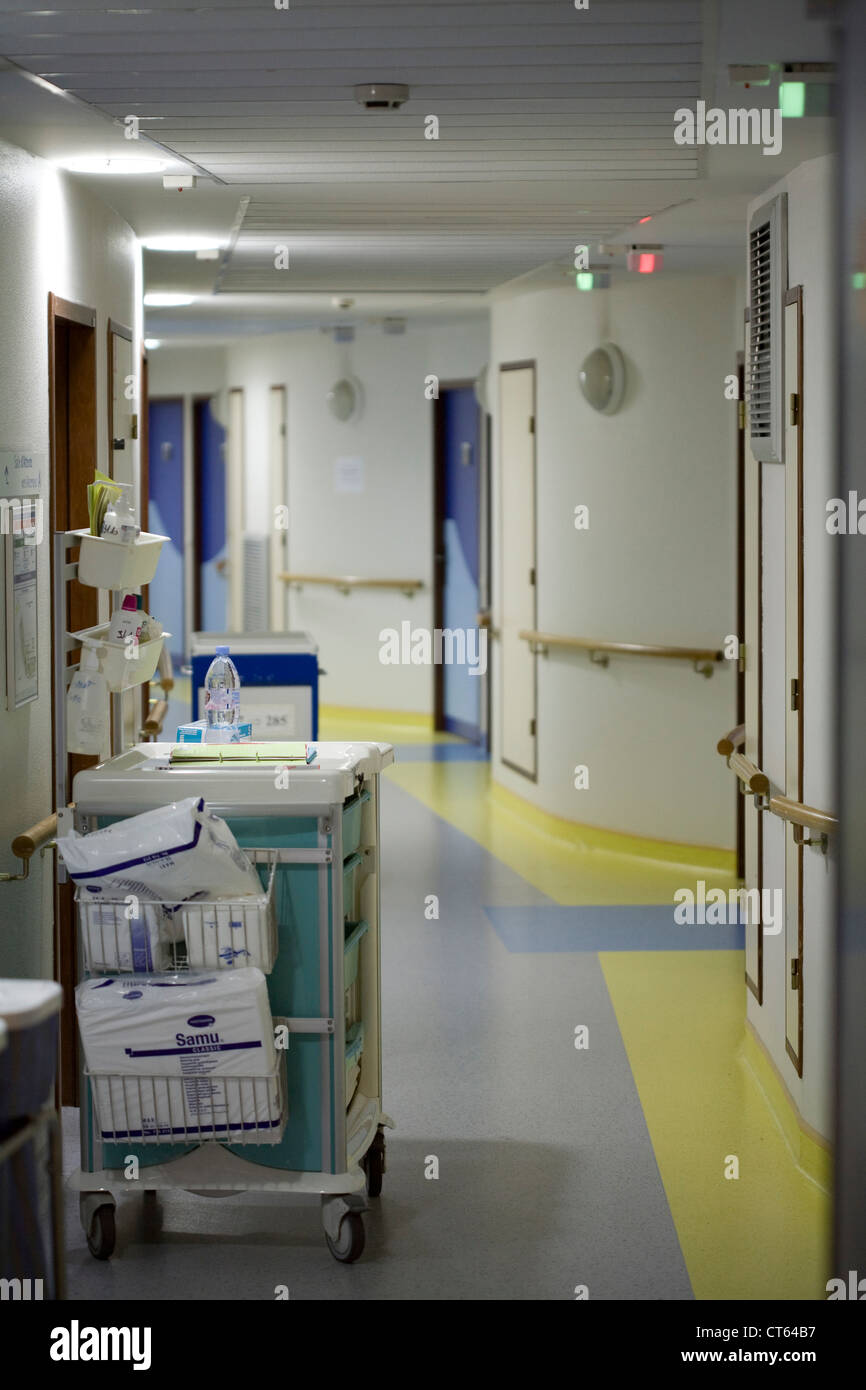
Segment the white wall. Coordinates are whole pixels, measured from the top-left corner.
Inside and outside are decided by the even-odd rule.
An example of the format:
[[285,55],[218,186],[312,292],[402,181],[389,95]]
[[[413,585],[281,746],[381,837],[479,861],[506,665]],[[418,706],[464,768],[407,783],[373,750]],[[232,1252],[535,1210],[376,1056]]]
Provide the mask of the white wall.
[[[0,277],[0,448],[28,448],[49,457],[47,326],[48,291],[97,310],[96,339],[98,402],[98,468],[107,469],[107,367],[106,326],[109,316],[134,329],[133,360],[138,361],[140,349],[140,257],[132,231],[111,209],[86,193],[74,180],[17,148],[0,141],[0,243],[3,249],[3,273]],[[18,869],[8,849],[10,839],[55,809],[51,777],[50,495],[45,498],[45,534],[40,553],[39,596],[39,699],[15,712],[5,709],[5,645],[0,643],[0,765],[4,795],[0,799],[0,863],[3,869]],[[53,854],[33,858],[29,882],[0,885],[0,975],[50,975],[53,969],[51,939]],[[0,631],[5,632],[5,584],[0,581]],[[135,448],[129,456],[129,476],[137,480],[138,458]]]
[[[433,682],[430,667],[381,665],[379,631],[410,619],[413,626],[432,627],[433,492],[432,403],[425,398],[424,379],[434,373],[444,382],[475,377],[488,359],[488,325],[480,318],[448,326],[410,323],[404,336],[386,336],[380,328],[359,328],[352,345],[338,345],[323,332],[302,331],[239,341],[227,347],[227,385],[245,390],[245,501],[247,530],[272,530],[274,502],[289,505],[288,563],[291,571],[315,574],[422,579],[425,589],[410,600],[395,591],[354,591],[349,595],[310,586],[289,596],[291,628],[310,631],[319,644],[323,677],[319,697],[325,704],[431,713]],[[271,385],[287,385],[288,495],[272,500],[268,483],[268,396]],[[357,420],[342,425],[330,415],[325,398],[330,386],[347,372],[359,377],[364,389],[363,411]],[[363,492],[356,494],[335,491],[335,461],[343,456],[363,458]]]
[[[804,606],[803,795],[806,804],[833,811],[836,806],[834,731],[837,704],[836,589],[836,546],[857,543],[857,538],[830,537],[826,530],[826,504],[836,493],[836,340],[833,267],[836,251],[833,226],[835,157],[827,156],[802,164],[750,204],[749,215],[777,192],[788,193],[788,284],[803,287]],[[826,857],[808,848],[804,854],[803,1075],[800,1079],[785,1049],[785,1001],[787,990],[784,935],[764,937],[764,1005],[748,993],[748,1016],[768,1050],[804,1120],[825,1137],[832,1134],[832,1042],[835,1030],[832,977],[836,874],[835,846]],[[776,785],[784,780],[784,724],[787,683],[784,667],[784,600],[765,606],[764,660],[766,669],[764,719],[765,770]],[[764,572],[784,584],[784,470],[777,465],[764,465]],[[772,816],[765,817],[765,887],[784,886],[784,835],[791,832]]]
[[[735,625],[736,405],[724,398],[724,377],[735,369],[736,339],[732,319],[735,279],[661,274],[622,280],[608,291],[583,293],[573,288],[528,292],[493,304],[489,392],[494,420],[494,519],[498,502],[497,380],[501,363],[535,359],[537,367],[538,628],[561,635],[718,648]],[[506,698],[494,642],[493,775],[507,787],[555,815],[600,827],[684,843],[731,847],[734,839],[734,802],[729,773],[714,750],[718,739],[735,721],[735,680],[731,662],[721,665],[709,681],[694,673],[689,663],[613,657],[605,670],[581,653],[538,658],[538,781],[534,784],[499,762],[500,702]],[[618,414],[608,417],[595,413],[581,396],[577,375],[584,355],[608,338],[624,352],[628,376],[627,396]],[[494,617],[505,556],[494,541]],[[589,767],[589,788],[574,791],[573,768],[580,763]],[[589,506],[589,531],[574,530],[574,507]]]

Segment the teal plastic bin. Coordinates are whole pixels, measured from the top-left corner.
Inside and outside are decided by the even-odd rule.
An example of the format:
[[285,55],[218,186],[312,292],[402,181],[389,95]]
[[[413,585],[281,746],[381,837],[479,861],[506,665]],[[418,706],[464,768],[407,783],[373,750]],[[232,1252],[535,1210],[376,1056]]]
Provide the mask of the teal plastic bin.
[[342,819],[342,841],[344,858],[358,850],[361,840],[362,813],[364,804],[370,800],[370,790],[364,790],[344,804]]

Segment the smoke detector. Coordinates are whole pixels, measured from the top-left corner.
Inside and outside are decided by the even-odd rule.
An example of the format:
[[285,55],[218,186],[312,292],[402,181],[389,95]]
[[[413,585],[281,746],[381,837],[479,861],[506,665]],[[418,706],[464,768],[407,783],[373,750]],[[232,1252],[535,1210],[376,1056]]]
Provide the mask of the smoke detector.
[[409,99],[409,88],[406,84],[384,83],[371,83],[355,85],[354,92],[356,102],[368,110],[397,110]]
[[354,306],[355,302],[354,298],[343,296],[334,296],[331,300],[332,306],[344,311],[348,311]]

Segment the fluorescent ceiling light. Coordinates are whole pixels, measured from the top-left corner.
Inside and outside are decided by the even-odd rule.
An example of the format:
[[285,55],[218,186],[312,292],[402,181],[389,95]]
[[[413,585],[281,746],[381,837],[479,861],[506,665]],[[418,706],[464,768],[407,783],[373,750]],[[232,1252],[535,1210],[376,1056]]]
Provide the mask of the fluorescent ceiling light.
[[222,244],[219,239],[210,237],[193,235],[162,235],[143,238],[142,243],[145,249],[152,251],[175,252],[187,252],[218,251]]
[[72,157],[59,161],[61,167],[70,172],[101,174],[142,174],[159,172],[167,168],[169,161],[148,156],[121,156],[87,155]]
[[194,296],[182,293],[166,292],[152,292],[144,295],[144,306],[149,307],[184,307],[194,303]]
[[144,338],[144,347],[148,350],[153,350],[159,348],[161,345],[162,340],[154,338]]

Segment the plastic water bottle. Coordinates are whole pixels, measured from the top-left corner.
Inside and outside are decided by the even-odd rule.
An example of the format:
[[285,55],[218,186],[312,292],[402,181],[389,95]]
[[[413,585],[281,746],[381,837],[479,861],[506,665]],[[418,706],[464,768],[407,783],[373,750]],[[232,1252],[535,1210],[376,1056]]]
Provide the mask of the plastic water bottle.
[[209,729],[235,725],[240,722],[240,681],[237,669],[229,657],[229,646],[218,646],[213,661],[208,669],[205,681],[205,711]]

